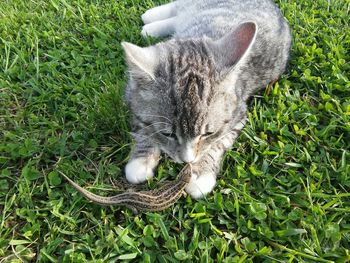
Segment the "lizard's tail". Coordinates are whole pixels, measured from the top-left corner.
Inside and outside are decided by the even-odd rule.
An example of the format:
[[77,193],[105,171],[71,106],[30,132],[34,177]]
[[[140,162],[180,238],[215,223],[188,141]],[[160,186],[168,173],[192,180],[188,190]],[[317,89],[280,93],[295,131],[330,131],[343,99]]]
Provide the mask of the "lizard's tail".
[[120,203],[117,201],[113,199],[115,198],[111,197],[105,197],[97,195],[88,191],[77,184],[73,181],[61,171],[58,171],[72,186],[88,199],[92,201],[101,205],[114,205]]

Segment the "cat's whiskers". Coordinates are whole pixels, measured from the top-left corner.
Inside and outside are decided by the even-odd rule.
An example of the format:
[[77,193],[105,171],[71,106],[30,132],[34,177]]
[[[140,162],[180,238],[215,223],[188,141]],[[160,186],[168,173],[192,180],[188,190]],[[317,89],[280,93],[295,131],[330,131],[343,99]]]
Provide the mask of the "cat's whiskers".
[[226,133],[221,136],[214,141],[212,143],[214,144],[220,140],[224,137],[225,137],[229,134],[234,132],[238,134],[244,127],[245,122],[243,121],[239,121],[236,125],[235,127],[237,127],[238,124],[241,124],[242,126],[241,128],[233,129],[235,130],[230,130]]
[[[161,129],[159,130],[154,132],[146,136],[142,134],[138,134],[134,133],[132,134],[136,134],[133,136],[142,137],[143,137],[142,141],[143,140],[151,139],[149,138],[153,136],[153,135],[161,133],[163,131],[168,131],[168,129]],[[155,141],[153,142],[157,144],[160,144]]]
[[232,130],[230,130],[230,131],[226,133],[218,138],[213,142],[211,143],[214,144],[219,141],[221,140],[228,135],[232,133]]
[[155,125],[159,124],[172,125],[166,122],[155,122],[153,123],[152,123],[144,127],[143,127],[139,130],[137,132],[143,131],[143,130]]
[[153,123],[152,123],[138,130],[133,132],[129,132],[129,134],[131,134],[134,138],[134,133],[135,135],[137,134],[138,136],[143,135],[139,133],[143,132],[146,129],[157,124],[161,124],[170,125],[166,122],[155,122]]
[[173,122],[168,118],[167,117],[160,115],[156,115],[150,114],[140,113],[142,114],[137,114],[143,116],[156,117],[163,118],[169,121],[169,125],[170,124]]

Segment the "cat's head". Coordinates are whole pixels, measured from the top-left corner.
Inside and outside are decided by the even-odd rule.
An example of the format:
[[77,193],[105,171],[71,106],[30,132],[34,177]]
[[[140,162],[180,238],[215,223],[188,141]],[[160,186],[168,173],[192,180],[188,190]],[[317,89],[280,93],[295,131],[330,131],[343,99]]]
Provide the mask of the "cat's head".
[[234,71],[236,65],[244,56],[254,40],[256,27],[254,23],[241,24],[237,29],[216,41],[207,38],[183,40],[171,40],[152,46],[143,48],[127,43],[122,44],[126,54],[130,74],[126,97],[134,116],[135,136],[138,141],[147,140],[155,144],[175,161],[180,162],[196,162],[211,146],[215,141],[219,140],[229,132],[234,120],[238,123],[244,117],[240,108],[240,93],[235,90],[234,84],[237,77]]

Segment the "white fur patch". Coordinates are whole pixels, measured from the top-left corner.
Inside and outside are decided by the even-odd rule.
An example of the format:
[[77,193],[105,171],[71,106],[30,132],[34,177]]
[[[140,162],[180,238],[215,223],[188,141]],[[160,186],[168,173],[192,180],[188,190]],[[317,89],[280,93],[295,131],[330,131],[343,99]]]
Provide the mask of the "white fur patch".
[[170,35],[174,33],[175,17],[167,19],[158,21],[157,21],[144,25],[142,29],[141,34],[144,36],[161,37]]
[[240,130],[243,129],[246,122],[246,118],[242,120],[234,126],[234,129]]
[[193,175],[190,182],[186,187],[185,191],[193,197],[193,198],[198,199],[203,197],[207,194],[212,191],[216,183],[216,179],[214,175],[210,174],[204,174],[200,176]]
[[188,163],[193,162],[196,158],[195,153],[193,147],[190,146],[192,145],[186,145],[186,147],[184,153],[183,160]]
[[129,161],[125,168],[126,179],[131,183],[136,184],[141,183],[153,177],[154,173],[153,174],[153,170],[157,164],[155,161],[150,161],[146,158],[137,158]]
[[225,137],[222,141],[223,144],[226,149],[230,148],[232,146],[233,142],[232,137]]
[[144,24],[148,24],[153,22],[162,20],[175,16],[176,13],[175,4],[174,2],[170,3],[153,8],[146,11],[141,17],[142,21],[143,19]]

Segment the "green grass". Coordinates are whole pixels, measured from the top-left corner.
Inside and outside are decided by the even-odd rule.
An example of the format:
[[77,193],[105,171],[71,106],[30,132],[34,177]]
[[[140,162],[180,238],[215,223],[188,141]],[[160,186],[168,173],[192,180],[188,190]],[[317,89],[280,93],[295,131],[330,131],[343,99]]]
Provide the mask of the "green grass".
[[[113,194],[111,182],[121,179],[131,146],[128,121],[128,111],[121,98],[126,81],[125,66],[120,42],[124,40],[145,46],[152,43],[140,37],[141,13],[158,2],[135,0],[120,1],[46,0],[2,0],[0,7],[0,262],[112,262],[125,260],[149,262],[312,262],[343,262],[350,261],[350,57],[350,0],[290,1],[282,0],[276,1],[291,24],[294,38],[289,72],[274,85],[269,95],[262,90],[250,103],[249,122],[233,148],[226,156],[216,190],[204,200],[196,201],[189,197],[183,198],[171,208],[159,213],[147,213],[134,216],[129,209],[121,207],[101,207],[87,201],[55,173],[58,167],[88,189],[98,193]],[[153,186],[156,182],[174,178],[180,167],[165,160],[160,166],[156,178],[148,186]]]

